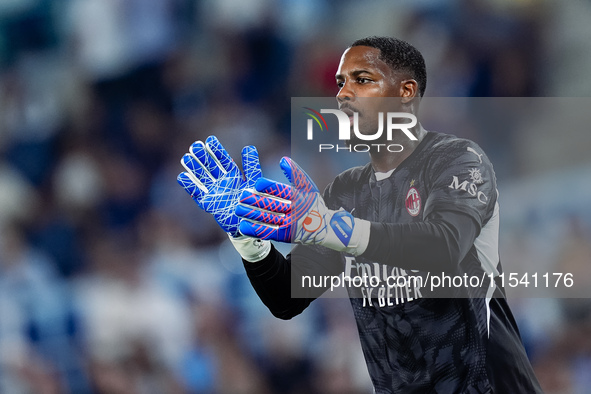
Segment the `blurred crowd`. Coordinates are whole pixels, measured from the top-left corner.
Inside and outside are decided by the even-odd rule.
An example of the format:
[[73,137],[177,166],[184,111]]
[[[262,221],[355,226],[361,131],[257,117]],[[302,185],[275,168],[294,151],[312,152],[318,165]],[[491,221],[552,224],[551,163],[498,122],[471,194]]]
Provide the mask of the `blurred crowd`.
[[[210,216],[202,212],[176,183],[181,157],[193,141],[215,134],[233,156],[245,145],[256,144],[266,176],[281,178],[277,160],[290,152],[290,98],[304,96],[333,96],[337,90],[333,76],[342,50],[354,39],[369,35],[394,35],[413,42],[425,55],[429,74],[427,95],[446,97],[518,97],[565,94],[552,71],[581,47],[557,48],[561,35],[553,35],[563,19],[578,12],[543,1],[426,0],[402,2],[370,1],[360,10],[359,2],[330,0],[7,0],[0,2],[0,392],[13,394],[276,393],[367,393],[372,392],[347,299],[319,299],[304,314],[286,323],[273,318],[254,294],[235,251]],[[549,313],[532,317],[536,300],[520,300],[515,309],[532,359],[547,393],[582,393],[590,387],[591,339],[591,308],[588,300],[539,300]],[[589,214],[584,221],[571,216],[556,246],[544,258],[565,269],[584,269],[590,262]],[[483,129],[470,136],[489,151],[501,180],[527,176],[519,171],[519,158],[513,133]],[[533,242],[517,227],[507,231],[526,238],[510,242],[506,258],[538,259]]]

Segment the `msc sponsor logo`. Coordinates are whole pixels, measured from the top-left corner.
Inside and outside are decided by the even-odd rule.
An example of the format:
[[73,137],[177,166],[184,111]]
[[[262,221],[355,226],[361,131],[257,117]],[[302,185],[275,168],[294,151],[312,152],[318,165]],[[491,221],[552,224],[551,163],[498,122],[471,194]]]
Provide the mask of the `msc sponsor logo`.
[[448,187],[455,190],[461,190],[477,198],[480,203],[487,204],[488,198],[483,192],[478,190],[478,184],[484,183],[479,169],[472,168],[470,171],[471,183],[468,179],[460,183],[458,176],[453,176],[452,182]]

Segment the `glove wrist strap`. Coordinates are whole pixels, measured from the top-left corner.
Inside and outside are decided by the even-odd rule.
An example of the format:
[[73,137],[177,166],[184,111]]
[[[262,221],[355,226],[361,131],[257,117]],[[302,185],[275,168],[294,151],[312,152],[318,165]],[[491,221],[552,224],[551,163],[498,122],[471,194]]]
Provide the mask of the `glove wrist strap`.
[[348,249],[352,249],[345,251],[356,256],[363,254],[368,246],[370,234],[370,229],[371,225],[369,221],[361,219],[355,219],[355,227],[352,234],[350,243]]
[[[355,218],[353,221],[353,228],[347,245],[345,246],[339,238],[338,236],[334,237],[332,236],[328,237],[322,242],[323,246],[327,247],[334,250],[351,254],[358,256],[365,252],[369,242],[370,231],[371,223],[366,220]],[[332,227],[334,232],[340,231],[339,229]],[[335,213],[340,211],[333,211]]]
[[271,243],[267,240],[260,240],[260,239],[247,236],[242,236],[234,237],[228,234],[231,242],[243,259],[252,263],[258,262],[267,257],[271,249]]

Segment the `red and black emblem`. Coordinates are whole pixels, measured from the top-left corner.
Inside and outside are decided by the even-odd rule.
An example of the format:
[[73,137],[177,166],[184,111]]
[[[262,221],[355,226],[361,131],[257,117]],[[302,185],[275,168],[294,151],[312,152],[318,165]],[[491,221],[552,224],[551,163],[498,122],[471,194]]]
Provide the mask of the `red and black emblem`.
[[415,187],[411,187],[408,192],[406,196],[405,205],[408,212],[412,217],[416,216],[420,213],[421,205],[421,199],[419,193]]

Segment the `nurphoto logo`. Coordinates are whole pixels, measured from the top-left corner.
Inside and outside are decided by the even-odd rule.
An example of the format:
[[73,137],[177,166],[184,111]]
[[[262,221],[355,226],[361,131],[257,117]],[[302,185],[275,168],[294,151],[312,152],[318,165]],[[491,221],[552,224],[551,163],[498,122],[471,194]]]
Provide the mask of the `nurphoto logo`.
[[[417,119],[414,114],[403,112],[378,112],[378,128],[376,132],[372,134],[365,134],[359,131],[359,115],[356,111],[350,115],[341,110],[333,109],[320,109],[320,112],[308,107],[303,107],[310,112],[305,113],[310,117],[307,121],[307,140],[314,140],[314,124],[316,123],[321,132],[328,131],[328,126],[326,120],[322,114],[332,114],[336,116],[338,123],[338,140],[345,142],[344,146],[323,143],[319,144],[319,152],[328,151],[368,152],[372,149],[379,151],[384,149],[390,152],[402,152],[403,146],[399,144],[379,143],[370,143],[368,142],[380,140],[384,141],[383,136],[385,132],[386,141],[392,141],[393,131],[400,130],[411,140],[418,140],[409,130],[417,124]],[[368,143],[350,143],[352,139],[352,131],[354,136],[354,141],[367,141]],[[402,120],[409,120],[409,122],[399,123]]]

